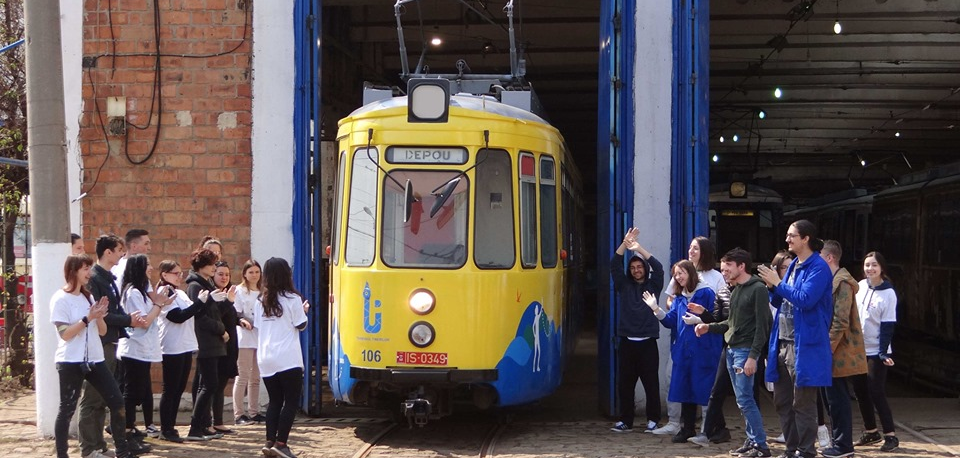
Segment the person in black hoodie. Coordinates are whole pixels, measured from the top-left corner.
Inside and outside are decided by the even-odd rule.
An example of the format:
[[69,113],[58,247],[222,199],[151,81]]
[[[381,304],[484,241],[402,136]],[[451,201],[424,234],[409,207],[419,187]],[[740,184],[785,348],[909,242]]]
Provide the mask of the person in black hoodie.
[[[659,379],[659,354],[657,343],[659,332],[659,321],[643,300],[643,293],[648,292],[658,297],[663,289],[664,274],[663,265],[636,241],[640,229],[630,227],[612,259],[610,267],[612,280],[620,301],[619,315],[617,326],[618,361],[619,369],[617,382],[620,404],[620,420],[610,429],[615,432],[631,432],[634,420],[634,393],[637,380],[642,382],[646,397],[647,432],[654,430],[661,419],[661,409]],[[631,257],[626,273],[623,269],[625,250],[632,250],[640,255]]]
[[199,388],[194,406],[190,429],[185,439],[192,441],[201,441],[223,437],[208,428],[212,424],[211,410],[214,391],[219,387],[218,358],[226,355],[226,341],[229,337],[220,315],[219,307],[213,303],[225,300],[228,294],[216,290],[211,281],[216,269],[217,254],[207,249],[200,249],[191,254],[191,266],[193,270],[186,279],[188,298],[192,301],[199,300],[207,305],[195,316],[194,323],[198,345],[197,362],[197,370],[199,374]]
[[218,291],[228,294],[226,300],[217,303],[221,319],[229,338],[225,342],[226,354],[218,359],[218,369],[219,383],[213,397],[212,405],[213,409],[212,426],[214,432],[221,434],[233,434],[234,431],[225,426],[223,419],[224,405],[224,392],[230,379],[239,375],[237,363],[239,351],[238,343],[237,326],[239,322],[239,317],[234,306],[236,291],[236,286],[230,284],[231,278],[229,263],[221,260],[215,263],[216,268],[213,280],[214,286]]

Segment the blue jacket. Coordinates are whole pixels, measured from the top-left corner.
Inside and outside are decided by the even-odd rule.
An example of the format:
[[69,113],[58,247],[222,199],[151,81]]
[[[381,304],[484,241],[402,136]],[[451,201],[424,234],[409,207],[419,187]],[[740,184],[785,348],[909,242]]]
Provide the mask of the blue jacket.
[[722,336],[718,334],[706,334],[698,338],[695,334],[694,327],[685,323],[682,318],[688,311],[687,304],[691,302],[701,305],[707,310],[705,314],[712,313],[715,306],[715,292],[702,281],[689,299],[681,293],[676,295],[669,311],[661,322],[662,326],[676,331],[677,337],[671,347],[671,358],[673,362],[668,398],[670,402],[692,403],[702,405],[707,405],[715,378],[722,346]]
[[[800,265],[795,258],[791,263],[782,281],[771,295],[771,303],[777,310],[770,335],[765,380],[769,382],[776,382],[780,378],[777,370],[780,308],[785,298],[793,305],[794,337],[796,356],[796,385],[802,387],[832,386],[832,355],[829,334],[833,311],[832,282],[833,275],[827,263],[823,260],[818,252],[815,252]],[[787,284],[786,279],[795,274],[793,286]]]

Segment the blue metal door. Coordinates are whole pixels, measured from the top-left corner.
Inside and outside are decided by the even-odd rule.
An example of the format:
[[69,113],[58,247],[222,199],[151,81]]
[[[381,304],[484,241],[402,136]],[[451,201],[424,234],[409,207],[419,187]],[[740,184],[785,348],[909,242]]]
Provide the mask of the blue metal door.
[[612,247],[633,223],[633,188],[632,175],[634,156],[634,96],[632,92],[635,48],[635,0],[602,0],[600,19],[600,42],[598,132],[598,160],[597,277],[601,285],[608,285],[598,288],[598,393],[601,412],[612,416],[617,414],[617,389],[616,326],[618,314],[618,301],[609,278],[609,265]]
[[295,79],[294,124],[295,147],[293,228],[295,257],[293,264],[294,284],[311,304],[308,320],[308,327],[301,335],[301,343],[304,354],[305,372],[302,402],[302,409],[310,415],[321,414],[322,392],[322,369],[326,354],[324,344],[326,319],[325,268],[320,237],[321,232],[320,185],[320,144],[321,110],[320,85],[321,81],[320,40],[321,0],[296,0],[294,8],[295,57],[296,73]]

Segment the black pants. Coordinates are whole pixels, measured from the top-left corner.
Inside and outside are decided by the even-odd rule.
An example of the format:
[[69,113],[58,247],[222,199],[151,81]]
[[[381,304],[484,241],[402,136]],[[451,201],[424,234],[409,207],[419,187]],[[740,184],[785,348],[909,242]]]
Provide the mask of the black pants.
[[225,400],[224,392],[229,382],[229,378],[221,375],[218,379],[218,384],[213,394],[212,403],[212,425],[224,425],[223,417]]
[[867,356],[867,363],[868,372],[866,376],[856,376],[852,377],[854,391],[857,397],[861,414],[864,419],[864,429],[872,430],[877,428],[874,410],[879,417],[883,434],[893,434],[896,430],[892,414],[885,392],[885,387],[888,369],[883,363],[878,356]]
[[617,380],[620,412],[620,420],[629,427],[633,427],[635,412],[635,389],[638,378],[643,385],[646,398],[646,413],[647,421],[658,423],[661,419],[661,408],[659,382],[659,353],[657,345],[657,340],[652,338],[641,341],[634,341],[621,336],[619,343],[618,363],[619,371]]
[[277,373],[272,376],[263,378],[269,397],[269,402],[266,417],[266,437],[267,441],[286,443],[300,403],[303,380],[303,369],[297,368]]
[[163,355],[162,367],[163,371],[162,380],[162,392],[159,404],[160,412],[161,432],[168,433],[174,430],[179,404],[186,387],[192,363],[192,352],[173,355]]
[[681,403],[681,431],[691,434],[695,434],[695,425],[698,405],[694,403]]
[[[150,425],[152,421],[152,383],[150,371],[151,363],[127,357],[121,358],[124,368],[124,387],[123,394],[126,411],[126,428],[134,428],[136,421],[136,408],[139,404],[142,408],[145,425]],[[149,399],[149,403],[145,400]]]
[[218,362],[216,357],[206,357],[202,358],[197,358],[198,388],[195,400],[193,413],[189,435],[201,435],[211,424],[211,409],[214,393],[219,385],[218,366]]
[[[85,363],[56,363],[60,387],[60,401],[58,413],[55,422],[55,436],[56,450],[58,458],[68,458],[68,433],[70,421],[76,410],[84,380],[88,382],[90,387],[96,390],[105,402],[110,411],[110,423],[113,431],[122,431],[125,423],[123,407],[123,398],[113,375],[103,362],[90,364],[91,370],[85,374],[81,366]],[[124,434],[114,434],[113,439],[118,454],[127,451],[127,443]]]
[[850,382],[858,402],[858,406],[864,423],[864,430],[877,430],[876,415],[873,403],[870,397],[869,386],[869,382],[867,374],[860,374],[849,377]]

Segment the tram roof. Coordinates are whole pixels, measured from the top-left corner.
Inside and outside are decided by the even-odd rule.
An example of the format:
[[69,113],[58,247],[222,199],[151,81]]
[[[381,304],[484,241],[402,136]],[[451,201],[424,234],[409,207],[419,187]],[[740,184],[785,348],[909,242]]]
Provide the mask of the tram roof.
[[[464,95],[452,95],[450,101],[450,107],[456,107],[468,110],[492,114],[515,119],[540,123],[546,125],[552,125],[542,118],[528,111],[496,101],[488,96]],[[353,118],[362,117],[375,111],[396,108],[407,108],[407,96],[389,98],[372,102],[353,111],[348,117]]]

